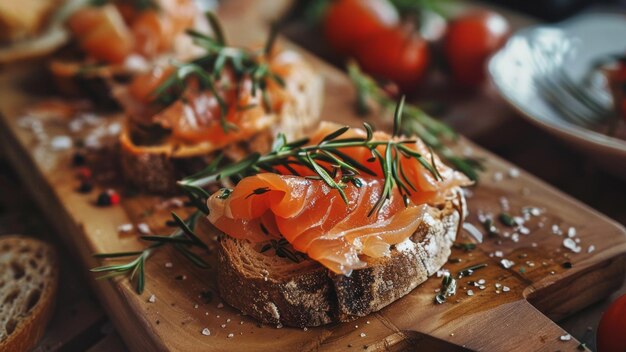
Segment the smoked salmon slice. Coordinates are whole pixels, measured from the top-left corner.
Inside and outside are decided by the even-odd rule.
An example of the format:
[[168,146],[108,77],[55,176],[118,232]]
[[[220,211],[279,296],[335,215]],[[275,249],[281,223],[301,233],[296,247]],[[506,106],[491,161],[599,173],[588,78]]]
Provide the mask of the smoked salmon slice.
[[[378,258],[389,255],[391,246],[400,243],[410,237],[418,228],[430,206],[442,203],[448,198],[454,196],[454,188],[472,184],[464,175],[446,166],[419,140],[410,147],[432,161],[442,177],[438,179],[415,159],[401,157],[406,177],[411,180],[415,189],[406,202],[397,187],[393,188],[390,196],[376,212],[371,212],[380,198],[385,182],[379,162],[372,160],[372,150],[363,146],[353,146],[342,148],[341,152],[368,168],[372,172],[355,175],[359,182],[343,182],[344,199],[338,190],[331,187],[323,180],[313,177],[315,173],[300,165],[294,165],[291,170],[281,169],[281,173],[261,173],[244,178],[232,189],[222,189],[208,199],[209,221],[221,231],[232,237],[257,243],[284,237],[294,249],[317,261],[335,273],[348,275],[355,269],[365,267],[367,263],[364,257]],[[324,137],[341,126],[326,123],[309,139],[312,145],[322,142]],[[358,129],[351,129],[340,137],[348,139],[365,136],[366,132]],[[372,139],[378,141],[389,141],[394,139],[385,133],[376,132]]]

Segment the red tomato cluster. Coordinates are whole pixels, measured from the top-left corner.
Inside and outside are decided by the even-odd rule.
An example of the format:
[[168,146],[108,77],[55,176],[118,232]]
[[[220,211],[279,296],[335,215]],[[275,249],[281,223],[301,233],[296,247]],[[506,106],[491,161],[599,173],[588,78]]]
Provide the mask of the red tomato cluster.
[[[332,2],[325,15],[323,23],[324,34],[330,46],[340,54],[354,57],[365,71],[375,76],[393,81],[405,91],[415,89],[429,68],[435,54],[429,44],[413,26],[402,21],[397,9],[389,0],[337,0]],[[451,20],[448,24],[441,47],[450,74],[456,83],[465,86],[476,86],[484,81],[486,60],[499,48],[503,45],[510,31],[508,23],[500,14],[484,10],[473,10],[465,13]]]

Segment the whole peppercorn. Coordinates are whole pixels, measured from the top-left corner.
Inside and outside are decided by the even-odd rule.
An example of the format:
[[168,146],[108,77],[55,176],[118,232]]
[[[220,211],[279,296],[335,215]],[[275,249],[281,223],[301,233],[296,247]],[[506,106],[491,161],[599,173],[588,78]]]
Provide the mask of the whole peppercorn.
[[86,159],[84,154],[78,151],[77,151],[73,154],[72,161],[72,165],[75,166],[81,166],[85,165]]
[[120,196],[115,190],[109,189],[108,190],[101,192],[98,196],[96,203],[99,206],[107,206],[119,204],[120,200],[121,200]]

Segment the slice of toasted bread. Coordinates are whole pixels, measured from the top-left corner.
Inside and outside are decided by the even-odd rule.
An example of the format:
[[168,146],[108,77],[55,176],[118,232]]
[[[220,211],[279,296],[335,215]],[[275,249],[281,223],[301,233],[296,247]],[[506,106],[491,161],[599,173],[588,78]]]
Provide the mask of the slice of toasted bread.
[[333,322],[348,321],[377,311],[407,294],[433,274],[447,261],[465,213],[465,203],[460,188],[454,192],[458,196],[437,207],[432,207],[412,237],[394,246],[389,257],[377,258],[366,258],[368,267],[353,271],[351,276],[334,274],[313,260],[307,259],[295,263],[285,258],[281,258],[268,251],[260,254],[260,246],[224,235],[219,238],[219,248],[217,277],[220,294],[223,300],[229,304],[265,323],[280,324],[298,327],[317,326]]
[[32,349],[44,333],[47,324],[53,312],[56,292],[58,283],[58,265],[54,248],[50,245],[38,240],[16,235],[0,237],[0,351],[26,351]]

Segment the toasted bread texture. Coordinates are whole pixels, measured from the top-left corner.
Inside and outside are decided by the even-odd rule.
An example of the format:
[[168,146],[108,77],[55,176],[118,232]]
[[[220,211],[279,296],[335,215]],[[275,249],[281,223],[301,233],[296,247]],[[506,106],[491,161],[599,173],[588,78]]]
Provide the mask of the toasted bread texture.
[[53,247],[39,240],[16,235],[0,237],[0,303],[0,351],[27,351],[33,348],[37,342],[43,335],[47,324],[53,312],[59,274],[56,254]]
[[301,327],[317,326],[334,322],[348,321],[377,311],[404,296],[441,268],[448,258],[465,214],[465,202],[460,189],[456,189],[455,197],[427,212],[417,230],[410,238],[394,246],[389,257],[367,258],[368,267],[354,271],[350,276],[334,274],[313,260],[305,259],[298,263],[276,256],[270,251],[260,253],[260,246],[224,235],[219,238],[218,285],[221,297],[227,303],[265,323]]

